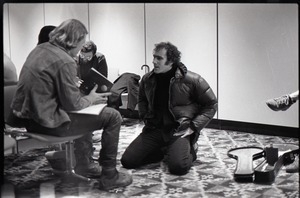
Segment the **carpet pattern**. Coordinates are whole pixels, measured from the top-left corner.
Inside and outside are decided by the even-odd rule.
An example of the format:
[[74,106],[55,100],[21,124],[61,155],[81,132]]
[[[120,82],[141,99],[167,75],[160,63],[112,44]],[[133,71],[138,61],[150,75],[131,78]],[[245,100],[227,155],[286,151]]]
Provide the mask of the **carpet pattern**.
[[[168,171],[168,167],[162,162],[148,165],[137,169],[129,170],[123,169],[119,161],[125,149],[129,144],[141,131],[143,124],[136,122],[132,124],[126,122],[121,128],[118,155],[118,163],[117,168],[122,171],[126,171],[133,175],[133,183],[127,187],[115,189],[107,192],[97,189],[97,185],[78,183],[66,183],[61,181],[60,177],[52,174],[52,170],[43,154],[52,149],[51,147],[31,150],[17,155],[11,155],[5,156],[4,165],[4,173],[6,182],[14,185],[16,197],[41,197],[41,189],[50,189],[47,187],[54,187],[55,197],[85,197],[89,198],[98,197],[130,197],[141,198],[145,197],[162,198],[174,198],[178,197],[183,198],[193,198],[206,197],[210,198],[219,197],[241,198],[286,197],[299,197],[299,173],[286,173],[284,165],[272,184],[240,183],[234,180],[233,175],[236,165],[236,160],[228,157],[227,154],[228,150],[235,147],[248,146],[253,146],[264,147],[272,143],[286,143],[299,144],[299,139],[295,138],[259,135],[233,131],[229,131],[206,128],[202,130],[198,143],[199,147],[196,160],[188,174],[181,176],[171,175]],[[95,144],[95,159],[101,146],[100,142]],[[254,160],[254,167],[263,159]]]

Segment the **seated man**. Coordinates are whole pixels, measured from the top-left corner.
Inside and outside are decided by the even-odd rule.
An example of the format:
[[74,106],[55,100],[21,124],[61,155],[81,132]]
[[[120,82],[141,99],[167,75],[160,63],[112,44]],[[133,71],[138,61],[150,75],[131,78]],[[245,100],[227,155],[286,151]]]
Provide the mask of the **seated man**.
[[[88,95],[82,96],[76,84],[75,79],[77,75],[75,57],[85,42],[87,33],[86,27],[79,21],[75,19],[71,19],[65,21],[52,31],[49,36],[50,40],[35,47],[29,55],[25,62],[21,71],[16,93],[11,104],[12,112],[12,117],[21,121],[25,126],[28,131],[58,136],[67,136],[79,134],[84,134],[88,135],[93,131],[103,129],[102,136],[102,143],[98,161],[102,168],[99,180],[99,188],[105,190],[122,186],[126,186],[133,182],[130,175],[117,171],[116,166],[116,161],[120,129],[122,119],[118,111],[112,108],[105,107],[99,115],[90,115],[71,113],[68,112],[79,110],[92,105],[107,102],[108,93],[96,93],[97,85]],[[75,146],[76,164],[75,170],[83,172],[88,169],[89,159],[84,147],[80,145],[79,141]],[[91,143],[89,148],[92,148]]]
[[108,68],[105,56],[99,52],[97,52],[97,47],[93,41],[87,41],[83,46],[80,51],[80,53],[78,57],[77,56],[78,72],[78,78],[83,79],[87,74],[92,67],[94,68],[107,78],[108,74]]
[[[163,42],[156,45],[153,51],[153,59],[154,69],[150,72],[144,75],[140,83],[139,90],[138,107],[140,118],[144,120],[145,125],[142,131],[139,135],[128,147],[125,151],[121,159],[122,165],[126,168],[136,168],[144,164],[161,161],[166,153],[166,159],[170,173],[178,175],[182,175],[187,173],[191,167],[193,161],[196,160],[196,154],[197,148],[194,146],[197,141],[201,131],[210,121],[213,117],[217,109],[217,100],[212,90],[207,82],[199,75],[190,71],[180,62],[181,52],[172,44],[168,42]],[[167,153],[162,152],[163,150]]]

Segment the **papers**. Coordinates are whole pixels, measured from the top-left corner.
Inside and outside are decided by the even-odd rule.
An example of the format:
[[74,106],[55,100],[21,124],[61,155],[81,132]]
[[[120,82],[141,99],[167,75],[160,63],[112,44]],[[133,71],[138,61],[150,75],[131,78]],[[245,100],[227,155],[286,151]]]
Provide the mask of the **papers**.
[[69,113],[87,114],[92,115],[99,115],[100,113],[107,104],[96,104],[98,105],[93,105],[83,109],[76,111],[70,111]]

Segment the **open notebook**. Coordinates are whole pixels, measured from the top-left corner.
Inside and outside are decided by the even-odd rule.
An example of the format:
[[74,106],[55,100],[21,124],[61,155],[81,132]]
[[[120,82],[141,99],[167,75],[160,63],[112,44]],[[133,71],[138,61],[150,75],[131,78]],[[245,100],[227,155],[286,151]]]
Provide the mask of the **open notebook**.
[[92,115],[99,115],[100,113],[107,104],[96,104],[98,105],[93,105],[77,111],[70,111],[69,113],[87,114]]

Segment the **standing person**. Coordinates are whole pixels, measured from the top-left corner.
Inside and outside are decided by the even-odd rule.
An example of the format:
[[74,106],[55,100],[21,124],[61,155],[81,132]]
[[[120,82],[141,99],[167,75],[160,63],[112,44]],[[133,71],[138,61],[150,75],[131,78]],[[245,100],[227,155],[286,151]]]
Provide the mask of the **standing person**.
[[105,56],[99,52],[97,52],[97,48],[96,44],[92,41],[87,41],[83,46],[80,51],[77,62],[78,62],[78,77],[81,79],[83,79],[87,74],[92,67],[98,71],[103,75],[106,77],[108,76],[108,68]]
[[207,82],[199,75],[190,71],[180,62],[181,56],[181,52],[174,45],[169,42],[162,42],[155,45],[153,52],[153,61],[154,69],[150,72],[144,75],[140,83],[139,92],[138,106],[140,118],[144,121],[145,125],[142,131],[139,135],[128,147],[125,151],[121,159],[122,165],[126,168],[135,168],[148,163],[156,162],[162,160],[166,153],[166,160],[170,173],[177,175],[183,175],[187,173],[191,167],[193,161],[196,160],[196,150],[195,146],[201,131],[210,121],[213,117],[217,109],[217,100],[212,90]]
[[[132,181],[132,177],[124,173],[118,172],[116,168],[116,161],[118,146],[120,128],[122,119],[119,113],[114,109],[108,107],[103,109],[99,115],[89,115],[70,113],[68,112],[79,110],[94,104],[103,103],[107,102],[108,93],[96,93],[97,85],[88,95],[82,96],[76,84],[75,79],[77,73],[76,69],[77,67],[74,58],[82,47],[85,42],[88,33],[86,27],[79,21],[75,19],[65,20],[49,34],[50,41],[36,46],[29,55],[26,60],[21,71],[16,93],[13,99],[11,107],[13,116],[18,119],[23,121],[27,130],[35,132],[59,136],[65,136],[79,134],[88,134],[95,130],[103,129],[102,138],[102,148],[101,148],[98,161],[102,168],[101,174],[99,178],[100,189],[110,189],[116,187],[129,185]],[[87,170],[89,161],[84,149],[77,145],[75,154],[77,163],[75,169],[80,170]]]

